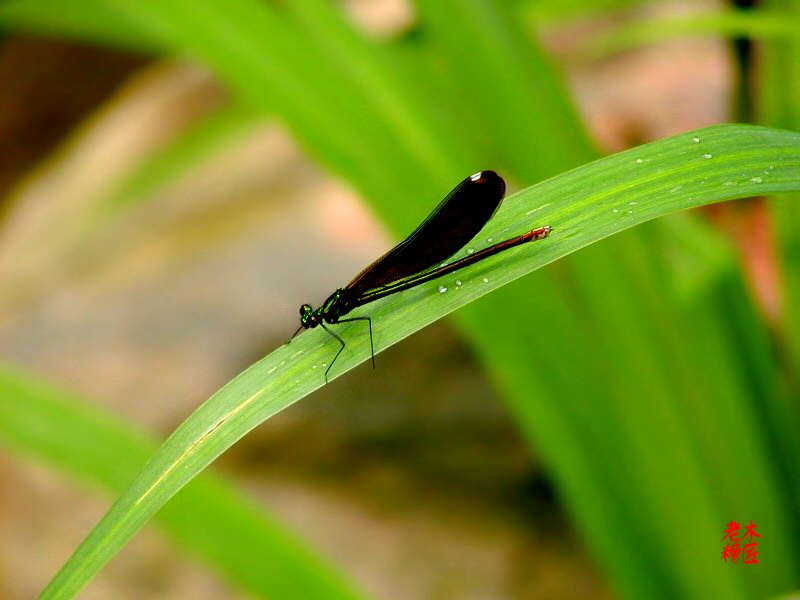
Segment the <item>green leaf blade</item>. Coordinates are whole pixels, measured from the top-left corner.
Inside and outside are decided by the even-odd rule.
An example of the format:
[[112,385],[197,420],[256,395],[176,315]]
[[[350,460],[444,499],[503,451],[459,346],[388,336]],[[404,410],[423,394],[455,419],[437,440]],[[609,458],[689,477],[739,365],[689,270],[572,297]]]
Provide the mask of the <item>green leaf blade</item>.
[[[160,530],[172,542],[212,568],[232,584],[264,598],[291,600],[298,597],[320,597],[353,600],[359,597],[339,575],[281,525],[268,518],[263,511],[214,476],[206,474],[193,480],[170,500],[156,518]],[[122,492],[156,448],[156,444],[140,431],[85,404],[81,399],[14,369],[0,364],[0,448],[15,455],[32,458],[86,485],[116,494]],[[70,597],[76,589],[62,588],[55,597]]]
[[[363,312],[373,317],[376,350],[381,350],[439,318],[498,287],[540,267],[614,233],[674,211],[730,199],[800,189],[800,133],[748,126],[727,124],[669,138],[603,159],[543,182],[508,199],[503,208],[479,237],[499,237],[507,230],[517,231],[533,225],[550,225],[555,229],[550,238],[528,249],[504,253],[471,267],[457,278],[465,283],[456,289],[438,281],[374,303]],[[307,332],[252,366],[209,399],[174,432],[49,585],[43,597],[62,597],[78,591],[172,495],[240,438],[262,421],[325,384],[322,373],[339,345],[322,331]],[[349,341],[331,376],[337,376],[369,357],[369,340],[354,323],[337,327],[337,332]],[[435,293],[439,284],[449,288],[448,293]]]

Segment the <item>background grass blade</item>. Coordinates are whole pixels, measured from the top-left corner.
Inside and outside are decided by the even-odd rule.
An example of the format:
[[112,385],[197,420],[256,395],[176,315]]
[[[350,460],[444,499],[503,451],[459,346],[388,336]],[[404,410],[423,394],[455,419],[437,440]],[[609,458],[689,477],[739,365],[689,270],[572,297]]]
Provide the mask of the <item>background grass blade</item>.
[[598,154],[589,140],[567,93],[565,84],[542,48],[525,33],[511,10],[498,3],[474,0],[468,2],[427,0],[419,2],[422,20],[441,58],[447,61],[446,76],[452,78],[456,97],[467,101],[461,123],[471,123],[475,135],[484,135],[486,145],[493,145],[491,164],[500,164],[510,169],[523,181],[538,181],[569,168],[596,158]]
[[[583,166],[510,197],[482,235],[500,237],[507,229],[518,231],[540,223],[554,226],[553,237],[526,250],[492,258],[458,275],[464,285],[458,286],[448,278],[381,301],[369,307],[375,328],[376,350],[383,349],[455,309],[524,274],[619,231],[675,211],[722,200],[800,189],[800,133],[746,126],[716,126],[653,143]],[[233,443],[259,423],[322,385],[322,369],[334,354],[337,344],[317,330],[304,334],[251,367],[210,398],[173,433],[49,585],[43,597],[67,597],[82,587],[166,501]],[[336,329],[349,342],[332,375],[337,376],[368,357],[369,342],[357,327],[343,326]],[[713,547],[686,577],[700,590],[711,560],[718,562],[715,538],[699,537],[700,545]],[[779,508],[761,507],[771,529],[785,526]],[[789,568],[777,564],[778,585],[784,585]],[[625,503],[615,503],[622,498],[608,498],[608,510],[624,510]],[[660,507],[673,517],[681,517],[679,505],[668,510],[662,501]],[[786,560],[791,560],[793,549],[786,547]],[[438,286],[447,287],[447,293],[439,293]],[[735,590],[735,582],[722,588]],[[705,506],[707,501],[700,499],[697,506]]]
[[163,47],[156,37],[152,36],[144,29],[135,27],[130,21],[121,18],[121,13],[102,0],[77,0],[68,4],[55,0],[11,0],[0,5],[0,28],[15,31],[24,31],[32,34],[61,36],[148,53],[163,51]]
[[705,14],[644,21],[624,24],[589,41],[586,47],[591,56],[597,59],[633,49],[639,46],[649,45],[667,40],[691,37],[748,36],[764,39],[774,39],[789,38],[795,33],[795,27],[786,14],[747,10],[735,10],[731,9]]
[[[766,125],[800,130],[800,26],[800,3],[796,0],[772,0],[765,3],[765,8],[783,13],[786,21],[793,28],[794,36],[784,39],[770,39],[764,45],[760,68],[754,71],[754,77],[758,77],[757,96],[757,118]],[[788,268],[782,273],[784,318],[780,325],[785,332],[786,350],[793,367],[791,371],[793,396],[796,398],[800,391],[800,271]],[[781,198],[771,203],[773,219],[779,241],[777,248],[784,265],[796,265],[800,255],[800,212],[794,198]]]
[[149,156],[141,164],[133,166],[130,173],[98,202],[109,210],[120,209],[152,197],[153,193],[184,177],[191,171],[250,133],[254,128],[265,120],[261,114],[246,110],[238,106],[228,105],[216,110],[160,149]]

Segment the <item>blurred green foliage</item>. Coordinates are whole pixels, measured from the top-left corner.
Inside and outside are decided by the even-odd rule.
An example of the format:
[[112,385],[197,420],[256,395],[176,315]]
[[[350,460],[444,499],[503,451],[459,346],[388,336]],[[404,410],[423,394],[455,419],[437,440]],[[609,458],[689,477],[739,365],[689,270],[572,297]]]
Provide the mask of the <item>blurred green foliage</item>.
[[[545,460],[572,518],[620,594],[627,597],[753,597],[784,593],[798,585],[800,558],[800,448],[797,405],[800,364],[799,207],[791,198],[768,203],[777,226],[784,298],[778,326],[771,328],[743,285],[743,273],[728,242],[699,217],[684,214],[679,220],[651,223],[605,241],[513,283],[459,311],[455,320],[505,397],[522,434]],[[276,4],[250,0],[206,0],[199,6],[185,0],[75,0],[67,4],[50,0],[11,0],[0,6],[0,26],[9,31],[32,31],[69,36],[165,56],[186,56],[207,66],[231,90],[233,107],[214,122],[203,139],[217,141],[258,113],[284,122],[311,157],[351,182],[398,234],[411,230],[427,207],[422,205],[468,173],[491,166],[525,187],[599,157],[579,117],[558,69],[525,25],[538,6],[478,0],[417,0],[414,32],[378,41],[355,28],[333,4],[323,0],[289,0]],[[771,27],[778,19],[799,24],[800,2],[763,2],[771,18],[748,25],[747,14],[736,16],[736,30],[763,35],[764,62],[751,76],[759,119],[765,124],[796,130],[800,124],[800,28]],[[765,527],[760,568],[728,569],[716,552],[727,521],[752,519]],[[94,551],[91,568],[76,559],[49,590],[54,598],[71,592],[107,559]],[[731,32],[730,14],[704,21],[705,30]],[[165,176],[144,167],[124,189]],[[178,166],[195,145],[177,141],[171,163]],[[550,1],[542,4],[543,19],[568,19]],[[668,174],[677,187],[698,184],[676,169]],[[582,14],[589,3],[571,2],[562,6]],[[647,29],[635,31],[637,43],[647,42]],[[207,462],[224,446],[208,449]],[[161,456],[167,465],[181,453]],[[611,181],[626,174],[608,171]]]

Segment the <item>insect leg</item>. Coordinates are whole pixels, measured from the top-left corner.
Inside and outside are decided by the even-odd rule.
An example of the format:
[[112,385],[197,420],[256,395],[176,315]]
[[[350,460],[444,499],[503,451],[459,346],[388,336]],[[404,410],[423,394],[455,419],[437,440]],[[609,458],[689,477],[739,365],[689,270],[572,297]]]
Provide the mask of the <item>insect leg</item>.
[[332,367],[334,363],[344,349],[345,347],[345,343],[340,336],[339,336],[327,327],[325,326],[324,322],[320,322],[320,324],[324,330],[337,340],[341,345],[340,349],[336,354],[328,367],[325,372],[325,381],[327,385],[328,379],[328,374]]
[[358,321],[367,320],[369,328],[370,340],[372,363],[373,369],[375,369],[375,362],[373,340],[371,318],[367,316],[361,317],[356,317],[344,319],[339,319],[338,323]]
[[283,344],[284,345],[289,345],[294,338],[304,329],[304,325],[301,325],[288,341]]

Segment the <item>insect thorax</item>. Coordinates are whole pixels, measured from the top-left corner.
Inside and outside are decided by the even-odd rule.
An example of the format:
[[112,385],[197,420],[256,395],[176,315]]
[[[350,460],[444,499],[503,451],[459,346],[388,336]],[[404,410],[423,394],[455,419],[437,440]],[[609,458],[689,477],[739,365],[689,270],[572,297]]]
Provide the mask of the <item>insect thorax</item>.
[[345,307],[342,301],[343,289],[337,289],[323,304],[319,311],[321,318],[327,322],[333,324],[337,323],[340,317],[348,312]]

